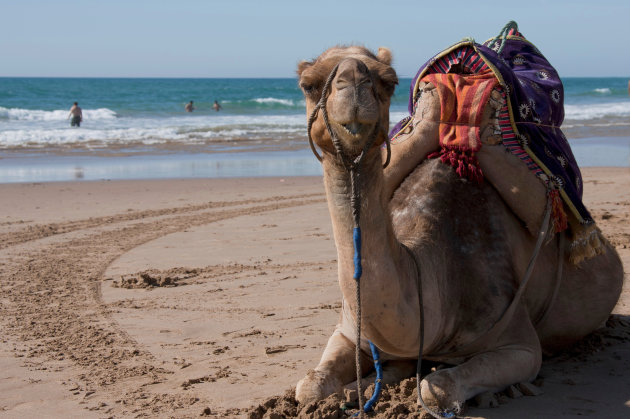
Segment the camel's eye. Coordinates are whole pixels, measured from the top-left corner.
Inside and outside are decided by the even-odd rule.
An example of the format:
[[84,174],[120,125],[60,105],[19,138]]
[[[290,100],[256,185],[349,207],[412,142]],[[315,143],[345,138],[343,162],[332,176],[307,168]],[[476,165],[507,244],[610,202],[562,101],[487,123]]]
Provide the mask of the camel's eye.
[[312,95],[316,90],[315,86],[308,82],[304,81],[300,83],[300,87],[306,95]]
[[301,85],[302,90],[307,94],[310,94],[313,90],[313,86],[305,83]]

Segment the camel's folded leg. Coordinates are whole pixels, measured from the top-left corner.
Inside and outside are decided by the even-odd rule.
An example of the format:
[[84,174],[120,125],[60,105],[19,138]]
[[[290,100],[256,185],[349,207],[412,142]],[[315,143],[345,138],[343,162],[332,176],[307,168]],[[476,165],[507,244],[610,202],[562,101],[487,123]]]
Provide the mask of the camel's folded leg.
[[534,379],[540,368],[542,358],[540,344],[538,338],[525,309],[521,306],[514,314],[513,320],[495,342],[488,342],[488,350],[477,354],[461,364],[451,368],[444,369],[431,373],[421,381],[421,392],[424,402],[429,406],[460,412],[466,400],[486,391],[500,391],[513,384],[530,381]]
[[391,146],[391,160],[384,172],[386,196],[390,197],[406,177],[431,153],[439,150],[439,127],[441,107],[438,92],[433,84],[422,82],[419,86],[421,95],[417,102],[415,113],[406,130],[398,136]]
[[[296,387],[296,400],[301,404],[305,404],[322,399],[333,393],[342,391],[344,385],[351,382],[356,379],[355,345],[339,331],[339,325],[329,340],[319,363],[315,369],[309,370],[303,379],[299,381]],[[373,369],[373,363],[370,355],[362,351],[361,354],[361,365],[363,373],[369,372],[371,366]]]
[[488,145],[484,144],[478,153],[477,157],[485,177],[495,188],[509,207],[525,225],[532,235],[536,236],[540,230],[544,217],[545,207],[547,199],[547,190],[545,186],[518,157],[511,153],[502,145]]

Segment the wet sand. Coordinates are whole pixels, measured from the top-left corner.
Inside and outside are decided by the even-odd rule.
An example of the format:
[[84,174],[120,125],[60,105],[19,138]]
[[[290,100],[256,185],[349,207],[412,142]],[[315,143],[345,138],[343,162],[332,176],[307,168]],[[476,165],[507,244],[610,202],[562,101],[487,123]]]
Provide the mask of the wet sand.
[[[259,404],[291,404],[290,394],[282,397],[316,363],[335,324],[341,301],[336,278],[336,255],[321,177],[120,181],[0,184],[0,329],[0,417],[198,417],[202,415],[245,418]],[[630,414],[630,291],[627,285],[609,324],[566,355],[546,360],[538,383],[542,396],[499,399],[503,404],[493,409],[468,408],[469,417],[495,418],[566,417],[622,417]],[[583,168],[586,205],[621,256],[627,273],[630,265],[630,168]],[[405,399],[409,382],[388,390],[389,404],[398,404],[401,412],[413,406],[413,397]]]

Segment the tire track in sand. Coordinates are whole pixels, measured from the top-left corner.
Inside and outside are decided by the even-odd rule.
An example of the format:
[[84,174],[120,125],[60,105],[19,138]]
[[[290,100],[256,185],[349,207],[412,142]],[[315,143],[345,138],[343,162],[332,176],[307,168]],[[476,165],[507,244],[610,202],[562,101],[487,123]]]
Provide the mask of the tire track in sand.
[[[26,367],[64,372],[79,369],[79,374],[69,374],[67,383],[88,397],[86,407],[113,416],[153,416],[172,413],[178,409],[200,402],[198,398],[185,394],[157,394],[148,392],[146,386],[162,382],[172,372],[157,366],[152,354],[142,349],[111,317],[101,297],[100,281],[108,265],[119,256],[133,248],[162,236],[194,227],[232,218],[269,212],[281,209],[326,202],[322,194],[311,194],[209,204],[117,215],[57,224],[56,233],[47,231],[47,224],[32,232],[27,229],[3,235],[4,250],[0,251],[0,290],[2,294],[0,312],[3,335],[12,341],[15,355],[23,359]],[[53,243],[37,242],[41,238],[61,232],[67,233]],[[96,229],[106,224],[107,229]]]
[[55,223],[31,225],[15,232],[0,233],[0,250],[19,244],[51,236],[104,225],[124,221],[135,221],[154,217],[175,215],[215,209],[221,209],[247,205],[284,201],[288,199],[310,199],[323,195],[318,193],[316,194],[302,194],[289,197],[277,196],[260,199],[253,199],[238,201],[215,201],[203,204],[155,210],[134,211],[110,216],[94,217],[87,219]]

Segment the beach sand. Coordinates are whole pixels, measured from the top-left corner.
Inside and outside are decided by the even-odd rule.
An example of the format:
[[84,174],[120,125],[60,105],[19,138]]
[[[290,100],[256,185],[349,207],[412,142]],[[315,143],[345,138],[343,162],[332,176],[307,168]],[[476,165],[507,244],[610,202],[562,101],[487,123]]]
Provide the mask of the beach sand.
[[[336,277],[336,253],[321,177],[277,178],[74,182],[0,185],[0,330],[0,417],[197,417],[201,416],[246,417],[252,405],[291,404],[290,394],[283,396],[317,362],[337,320],[341,300]],[[538,382],[542,396],[500,399],[502,405],[493,409],[468,408],[467,416],[485,418],[578,417],[621,417],[630,415],[630,287],[630,168],[584,168],[585,202],[607,237],[614,243],[626,267],[624,292],[608,325],[566,354],[545,361]],[[408,391],[409,382],[389,393]],[[400,411],[414,405],[401,402]]]

